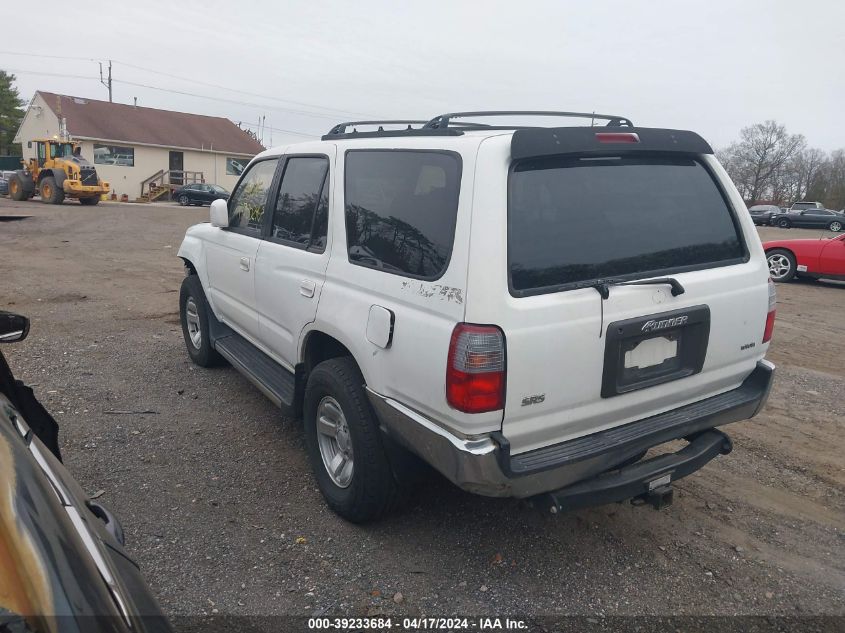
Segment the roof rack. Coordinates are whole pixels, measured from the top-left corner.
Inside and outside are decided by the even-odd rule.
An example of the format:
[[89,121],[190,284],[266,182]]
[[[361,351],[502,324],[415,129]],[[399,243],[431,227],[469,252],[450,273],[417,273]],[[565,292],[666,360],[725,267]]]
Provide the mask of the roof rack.
[[[382,120],[360,121],[343,122],[336,125],[329,131],[328,135],[358,134],[356,128],[359,126],[378,126],[378,132],[385,132],[383,125],[408,125],[405,131],[412,130],[412,125],[417,125],[422,126],[429,122],[425,120]],[[353,128],[352,132],[347,132],[347,128]]]
[[[532,116],[578,118],[591,119],[591,125],[595,125],[595,120],[607,121],[606,126],[613,127],[633,127],[631,120],[624,116],[593,113],[554,111],[476,111],[474,112],[458,112],[439,115],[430,120],[380,120],[343,122],[334,126],[321,140],[327,140],[343,138],[367,138],[409,136],[458,136],[469,130],[513,130],[535,128],[539,126],[513,125],[496,125],[455,119],[508,116]],[[360,132],[356,129],[360,126],[378,126],[377,130]],[[406,125],[404,129],[385,130],[384,125]]]
[[610,127],[633,127],[631,120],[624,116],[592,113],[557,111],[471,111],[467,112],[458,112],[439,115],[427,122],[423,129],[441,129],[453,126],[469,126],[478,127],[483,126],[488,129],[518,129],[538,126],[501,126],[453,121],[453,119],[464,118],[492,117],[503,116],[533,116],[579,118],[587,118],[593,121],[597,119],[608,121],[606,125]]

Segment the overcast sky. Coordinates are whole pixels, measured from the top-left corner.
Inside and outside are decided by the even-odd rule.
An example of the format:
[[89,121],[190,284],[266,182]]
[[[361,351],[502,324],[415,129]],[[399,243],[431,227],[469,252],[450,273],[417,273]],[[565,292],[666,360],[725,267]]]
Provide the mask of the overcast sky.
[[[96,60],[114,60],[114,101],[139,105],[222,116],[256,126],[260,116],[266,115],[266,144],[305,139],[279,131],[284,129],[318,137],[339,120],[376,116],[392,118],[428,118],[441,112],[471,109],[550,109],[606,112],[630,117],[637,125],[694,129],[719,148],[735,139],[743,126],[773,118],[824,150],[845,147],[845,3],[832,0],[772,1],[547,1],[513,0],[502,2],[379,1],[185,2],[148,0],[142,3],[88,1],[69,11],[67,2],[41,2],[39,11],[61,17],[49,35],[40,39],[37,27],[4,28],[0,44],[0,69],[14,71],[22,97],[29,99],[37,89],[107,100]],[[10,54],[36,52],[64,57],[60,59]],[[198,95],[189,96],[124,82]]]

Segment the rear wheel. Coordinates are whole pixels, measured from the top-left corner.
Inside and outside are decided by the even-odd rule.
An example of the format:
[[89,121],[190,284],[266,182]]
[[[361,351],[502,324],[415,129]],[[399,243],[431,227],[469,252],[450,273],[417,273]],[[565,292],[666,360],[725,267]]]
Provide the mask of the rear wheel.
[[18,174],[13,174],[9,180],[8,185],[8,191],[10,199],[17,201],[22,201],[28,197],[24,188],[23,178]]
[[766,253],[771,279],[777,282],[784,282],[792,280],[795,276],[796,272],[796,261],[794,255],[790,252],[784,249],[774,249]]
[[828,229],[833,232],[837,233],[843,230],[843,224],[841,221],[835,220],[828,225]]
[[316,366],[309,376],[304,397],[304,429],[309,458],[319,487],[329,507],[340,516],[354,523],[363,523],[380,518],[392,509],[398,499],[398,486],[383,443],[378,423],[367,399],[363,378],[354,360],[350,357],[329,359]]
[[789,220],[785,218],[781,218],[777,220],[776,225],[777,226],[781,228],[790,228],[791,224]]
[[189,196],[183,194],[183,195],[179,196],[178,200],[180,205],[183,206],[188,206],[188,205],[190,201],[188,197]]
[[91,197],[83,198],[79,199],[80,204],[87,206],[92,206],[97,205],[100,200],[100,195]]
[[43,203],[56,205],[62,203],[64,199],[64,192],[58,188],[55,179],[52,177],[45,177],[41,182],[39,186],[39,194]]

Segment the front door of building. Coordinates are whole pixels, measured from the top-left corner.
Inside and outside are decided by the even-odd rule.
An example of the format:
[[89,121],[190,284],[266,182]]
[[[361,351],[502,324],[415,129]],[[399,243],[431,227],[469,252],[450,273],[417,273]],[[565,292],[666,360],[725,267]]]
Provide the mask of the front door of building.
[[176,185],[180,185],[184,184],[183,169],[184,171],[184,156],[183,152],[177,151],[169,151],[169,157],[170,183]]

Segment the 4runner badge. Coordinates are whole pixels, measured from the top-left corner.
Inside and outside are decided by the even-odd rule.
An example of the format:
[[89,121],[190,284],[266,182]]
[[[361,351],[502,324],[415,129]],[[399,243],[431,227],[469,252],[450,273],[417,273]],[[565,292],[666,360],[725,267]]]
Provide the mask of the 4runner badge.
[[689,320],[687,315],[679,316],[679,317],[657,320],[650,320],[643,324],[641,331],[644,332],[651,332],[684,325]]

